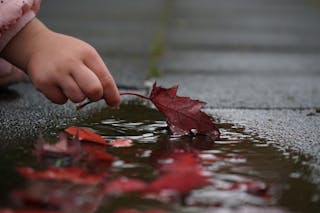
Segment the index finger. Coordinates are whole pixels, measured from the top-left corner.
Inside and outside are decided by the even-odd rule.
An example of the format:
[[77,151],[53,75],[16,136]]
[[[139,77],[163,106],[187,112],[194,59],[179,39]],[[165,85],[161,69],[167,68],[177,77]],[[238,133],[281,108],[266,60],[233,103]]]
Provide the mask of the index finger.
[[114,80],[109,70],[101,58],[98,54],[95,55],[92,56],[94,57],[89,57],[84,60],[85,65],[94,72],[100,81],[102,85],[103,89],[103,97],[109,106],[118,106],[120,102],[120,97],[118,89]]

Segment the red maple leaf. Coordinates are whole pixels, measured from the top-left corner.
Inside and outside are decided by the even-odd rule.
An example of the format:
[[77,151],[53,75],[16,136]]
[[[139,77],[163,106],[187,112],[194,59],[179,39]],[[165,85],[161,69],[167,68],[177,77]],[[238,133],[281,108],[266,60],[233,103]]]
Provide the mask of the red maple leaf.
[[[201,101],[197,100],[190,99],[189,97],[181,97],[177,95],[178,86],[167,88],[159,87],[155,82],[149,97],[134,93],[129,92],[121,93],[119,95],[131,95],[135,96],[152,101],[159,111],[163,113],[166,117],[168,126],[173,134],[178,135],[182,135],[190,133],[210,136],[211,138],[215,138],[220,136],[220,132],[209,116],[201,110],[205,103]],[[77,107],[78,110],[91,103],[90,101],[89,101]]]
[[210,136],[211,138],[215,138],[220,136],[220,132],[209,116],[205,113],[201,111],[202,108],[206,103],[201,101],[191,99],[188,97],[181,97],[177,95],[178,85],[170,88],[163,88],[158,86],[154,82],[153,88],[151,92],[149,97],[148,97],[133,93],[121,93],[121,95],[134,95],[152,101],[159,111],[163,113],[166,117],[168,126],[173,134],[178,135],[182,135],[190,133]]
[[77,136],[79,140],[90,141],[90,142],[94,142],[105,145],[107,144],[107,141],[101,136],[95,133],[94,132],[84,128],[74,127],[76,126],[71,126],[67,128],[64,131],[70,135],[75,136]]
[[153,88],[150,95],[150,99],[158,109],[161,112],[167,117],[167,122],[169,127],[173,134],[181,135],[186,134],[192,132],[200,134],[207,135],[213,138],[219,136],[219,132],[217,128],[208,115],[200,110],[206,103],[197,100],[193,100],[188,97],[181,97],[177,96],[178,85],[170,88],[166,88],[158,87],[154,82]]

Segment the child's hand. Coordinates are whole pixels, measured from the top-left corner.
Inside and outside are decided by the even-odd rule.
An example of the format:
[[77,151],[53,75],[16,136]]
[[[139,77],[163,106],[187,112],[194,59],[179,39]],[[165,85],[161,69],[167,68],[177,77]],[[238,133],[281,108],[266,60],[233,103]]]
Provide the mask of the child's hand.
[[86,97],[92,101],[96,101],[104,98],[109,105],[113,106],[117,106],[120,101],[119,93],[115,83],[109,71],[95,49],[88,44],[75,38],[53,32],[48,29],[38,20],[34,18],[8,45],[4,51],[4,55],[7,59],[27,72],[36,88],[44,94],[49,99],[55,103],[61,104],[65,103],[68,99],[77,103],[83,101]]
[[37,38],[37,44],[32,53],[27,66],[27,71],[35,86],[39,90],[48,98],[54,102],[62,104],[66,102],[68,97],[72,101],[77,103],[82,101],[86,98],[88,98],[92,101],[96,101],[104,98],[110,106],[118,105],[119,101],[119,96],[117,88],[113,79],[107,68],[95,49],[90,46],[86,43],[77,39],[52,32],[45,37]]

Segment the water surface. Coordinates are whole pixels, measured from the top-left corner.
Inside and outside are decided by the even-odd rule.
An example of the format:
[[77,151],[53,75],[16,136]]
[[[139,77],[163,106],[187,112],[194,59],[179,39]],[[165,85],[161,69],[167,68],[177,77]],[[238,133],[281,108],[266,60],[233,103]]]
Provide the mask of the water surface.
[[[244,129],[233,124],[217,122],[221,133],[221,138],[213,141],[209,138],[202,136],[192,137],[188,136],[178,137],[171,137],[167,129],[165,119],[158,111],[142,105],[129,103],[116,110],[104,109],[92,115],[91,118],[73,125],[89,128],[109,140],[126,137],[131,138],[134,142],[134,146],[126,148],[107,147],[106,151],[118,158],[111,164],[112,178],[123,177],[134,178],[149,182],[155,179],[159,175],[155,167],[158,157],[174,150],[198,151],[201,160],[201,164],[211,184],[207,186],[192,190],[188,195],[168,200],[160,198],[147,198],[137,194],[126,194],[104,198],[99,205],[97,212],[112,212],[120,208],[150,209],[155,208],[166,210],[170,212],[302,212],[320,212],[319,187],[309,181],[309,169],[304,163],[307,157],[294,153],[282,152],[267,144],[265,140],[244,133]],[[29,190],[36,188],[45,192],[58,186],[45,182],[31,182],[18,175],[16,171],[16,167],[28,165],[37,168],[41,163],[32,155],[33,141],[26,139],[24,145],[7,150],[1,158],[0,173],[1,199],[0,203],[2,207],[18,208],[24,205],[15,202],[12,193],[20,189]],[[57,140],[59,132],[66,127],[60,127],[55,131],[44,133],[46,140],[53,142]],[[74,189],[67,185],[69,191],[64,193],[72,195]]]

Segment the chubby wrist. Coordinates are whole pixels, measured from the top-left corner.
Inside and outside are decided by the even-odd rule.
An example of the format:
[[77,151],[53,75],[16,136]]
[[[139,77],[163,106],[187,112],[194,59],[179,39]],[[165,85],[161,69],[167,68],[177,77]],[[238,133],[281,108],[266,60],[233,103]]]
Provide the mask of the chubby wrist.
[[34,18],[14,37],[12,39],[7,45],[1,53],[1,56],[13,64],[21,69],[26,72],[27,70],[27,66],[31,57],[34,52],[36,52],[39,47],[39,43],[48,36],[52,32],[41,22],[36,18]]

